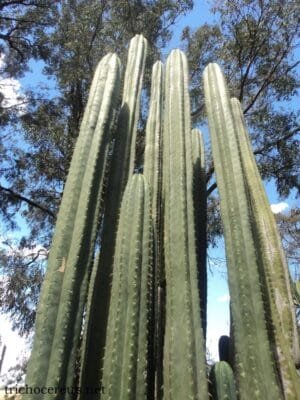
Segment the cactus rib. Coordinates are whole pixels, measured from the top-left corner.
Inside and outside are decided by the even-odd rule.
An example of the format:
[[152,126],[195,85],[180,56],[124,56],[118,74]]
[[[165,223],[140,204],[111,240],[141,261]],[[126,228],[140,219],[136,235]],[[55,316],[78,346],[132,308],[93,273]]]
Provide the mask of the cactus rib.
[[207,280],[206,257],[207,246],[206,229],[207,220],[206,185],[205,159],[204,142],[202,132],[197,129],[192,129],[192,145],[193,167],[193,195],[196,242],[198,278],[199,291],[200,295],[201,317],[203,333],[204,337],[206,337],[207,316]]
[[232,98],[231,103],[235,126],[235,130],[242,162],[243,173],[248,192],[249,201],[253,222],[252,226],[254,239],[257,251],[260,275],[262,279],[262,286],[269,321],[268,328],[271,343],[273,345],[284,394],[286,399],[293,400],[300,400],[300,380],[296,370],[294,356],[299,364],[299,345],[295,314],[291,290],[289,273],[276,224],[256,163],[247,132],[240,104],[237,99]]
[[98,263],[95,267],[93,285],[89,289],[89,314],[85,328],[83,348],[83,357],[80,381],[81,386],[97,387],[101,378],[101,367],[105,342],[110,296],[111,276],[119,211],[123,194],[128,178],[133,172],[134,166],[135,142],[143,77],[147,48],[147,40],[141,35],[136,35],[130,42],[127,65],[125,75],[122,103],[117,125],[115,140],[104,204],[105,209],[101,239],[101,249]]
[[148,342],[149,335],[148,331],[151,314],[152,276],[152,227],[149,191],[144,176],[140,174],[135,174],[130,178],[123,197],[115,250],[112,288],[103,371],[103,385],[106,389],[105,398],[112,400],[117,399],[131,400],[147,398],[149,371],[147,360]]
[[162,285],[163,275],[162,270],[163,266],[162,251],[163,232],[162,225],[161,175],[162,157],[162,137],[163,95],[163,64],[158,60],[153,66],[151,84],[151,93],[148,118],[146,127],[144,163],[144,175],[148,182],[151,195],[152,211],[152,216],[154,227],[154,249],[155,253],[154,256],[155,260],[154,265],[154,306],[155,322],[153,344],[153,357],[155,373],[155,381],[156,393],[160,393],[162,386],[162,352],[163,324],[163,298]]
[[252,237],[247,198],[247,194],[235,132],[235,127],[229,98],[225,81],[218,64],[209,64],[204,70],[204,90],[217,182],[220,195],[221,214],[224,230],[229,283],[234,329],[234,337],[236,357],[237,378],[241,400],[248,399],[282,399],[277,379],[275,375],[274,364],[268,339],[255,247]]
[[208,398],[205,364],[204,342],[202,333],[200,315],[200,305],[197,281],[197,274],[193,204],[192,192],[193,188],[193,176],[191,150],[190,108],[188,92],[188,71],[186,58],[180,50],[173,50],[167,59],[166,72],[165,99],[163,181],[163,190],[165,217],[164,222],[165,267],[166,281],[166,319],[164,353],[164,399],[204,399]]
[[[80,332],[73,332],[73,321],[77,311],[80,294],[80,290],[86,290],[81,285],[81,277],[88,265],[93,252],[94,240],[100,210],[96,203],[100,198],[102,177],[105,169],[106,157],[119,89],[120,76],[120,63],[118,57],[113,54],[109,54],[102,59],[97,68],[86,110],[81,126],[63,196],[49,258],[47,271],[42,290],[36,324],[34,344],[27,375],[27,385],[43,387],[48,383],[50,387],[65,383],[67,365],[70,354],[70,346],[67,342],[73,334],[78,336]],[[55,371],[55,368],[59,368],[59,377]],[[65,293],[67,285],[69,292]],[[62,327],[63,332],[59,333]]]
[[210,391],[212,396],[212,400],[237,400],[235,382],[233,372],[229,364],[225,361],[221,361],[214,364],[210,372]]

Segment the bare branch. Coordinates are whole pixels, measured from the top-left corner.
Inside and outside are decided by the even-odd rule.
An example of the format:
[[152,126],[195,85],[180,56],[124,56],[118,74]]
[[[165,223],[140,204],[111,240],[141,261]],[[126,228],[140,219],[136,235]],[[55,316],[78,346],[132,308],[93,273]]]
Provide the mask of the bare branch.
[[12,189],[3,187],[4,186],[0,185],[0,190],[2,190],[8,193],[13,197],[30,205],[31,206],[36,208],[44,212],[49,215],[53,218],[55,219],[56,217],[54,213],[50,210],[41,205],[22,195],[13,191]]

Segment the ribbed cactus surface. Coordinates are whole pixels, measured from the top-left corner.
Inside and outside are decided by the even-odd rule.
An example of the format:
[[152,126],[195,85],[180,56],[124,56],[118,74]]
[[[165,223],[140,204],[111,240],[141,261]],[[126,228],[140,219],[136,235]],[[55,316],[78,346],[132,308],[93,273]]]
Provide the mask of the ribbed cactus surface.
[[101,243],[101,250],[98,264],[94,265],[92,284],[89,288],[89,316],[86,322],[83,344],[83,366],[80,381],[82,386],[96,387],[101,379],[101,363],[105,342],[109,305],[112,267],[119,213],[123,193],[128,179],[133,172],[134,168],[135,142],[139,113],[141,92],[147,49],[147,40],[141,35],[136,35],[130,42],[124,80],[122,102],[117,124],[113,151],[104,202],[105,211],[102,228]]
[[59,212],[53,242],[50,253],[47,271],[42,290],[36,322],[34,343],[27,374],[27,385],[41,387],[46,385],[56,387],[65,385],[69,368],[75,368],[69,363],[72,356],[73,340],[78,342],[81,326],[81,315],[84,307],[83,299],[87,281],[87,270],[91,261],[98,222],[100,209],[99,205],[112,125],[119,95],[120,79],[120,62],[117,56],[111,53],[103,58],[97,67],[85,113],[76,145]]
[[232,113],[231,104],[226,83],[220,68],[217,64],[209,64],[204,70],[204,86],[206,106],[208,117],[216,176],[220,198],[221,213],[224,229],[229,286],[231,297],[231,305],[234,328],[234,337],[238,387],[241,400],[252,399],[281,399],[282,396],[275,373],[275,365],[267,332],[267,328],[256,250],[252,232],[252,222],[249,214],[248,195],[235,129],[235,123]]
[[140,174],[135,174],[129,179],[122,203],[118,228],[114,261],[112,289],[103,370],[103,384],[106,392],[103,398],[111,400],[120,399],[128,400],[145,399],[149,398],[147,394],[151,390],[148,386],[150,369],[148,352],[149,348],[149,332],[152,313],[152,272],[153,250],[150,194],[144,176]]
[[206,264],[207,242],[206,233],[207,217],[206,184],[205,157],[203,133],[197,129],[192,129],[192,148],[193,170],[193,195],[194,215],[196,239],[197,268],[198,272],[198,281],[200,297],[201,317],[202,326],[204,337],[206,337],[207,317],[207,271]]
[[116,54],[109,54],[101,60],[96,70],[64,191],[37,314],[34,342],[26,379],[28,387],[59,389],[46,393],[23,395],[27,400],[75,400],[68,388],[81,387],[76,400],[141,400],[208,400],[210,391],[214,400],[236,399],[243,400],[300,400],[299,378],[295,366],[299,361],[299,345],[288,270],[275,223],[254,158],[239,102],[230,98],[222,72],[216,64],[209,64],[204,71],[204,89],[225,239],[230,293],[231,337],[220,337],[220,361],[211,369],[209,389],[206,370],[205,344],[207,289],[206,254],[206,228],[207,222],[205,160],[203,137],[198,129],[191,129],[187,58],[180,50],[173,50],[167,59],[165,69],[160,60],[153,65],[150,103],[146,129],[143,174],[134,174],[137,129],[148,41],[141,35],[136,35],[130,43],[124,79],[122,100],[118,103],[121,78],[120,62]]
[[214,364],[210,372],[209,381],[210,379],[210,391],[212,396],[212,400],[235,400],[237,399],[235,383],[233,371],[228,363],[224,361],[221,361]]
[[152,213],[152,217],[154,228],[154,278],[154,311],[155,315],[153,345],[153,355],[155,375],[155,384],[157,395],[161,394],[162,386],[162,351],[164,305],[164,299],[165,293],[163,287],[163,256],[162,251],[163,247],[162,202],[161,194],[162,188],[162,140],[163,118],[163,90],[164,76],[163,65],[159,60],[152,67],[151,93],[147,123],[146,128],[144,162],[144,169],[143,173],[149,184],[149,188],[151,195]]
[[256,163],[245,124],[240,104],[237,99],[232,98],[231,103],[236,135],[241,158],[244,179],[248,191],[249,205],[249,210],[253,219],[252,228],[255,245],[257,251],[258,263],[268,318],[268,327],[269,337],[272,344],[279,368],[280,378],[286,399],[300,399],[300,380],[295,367],[295,362],[299,363],[299,344],[295,314],[292,297],[289,273],[276,224]]
[[186,56],[180,50],[173,50],[167,59],[166,68],[163,150],[163,190],[164,212],[164,246],[166,289],[166,318],[164,348],[164,399],[208,399],[206,375],[204,343],[200,315],[200,304],[197,280],[197,273],[193,197],[193,177],[192,144],[190,121],[190,107],[188,91],[188,70]]

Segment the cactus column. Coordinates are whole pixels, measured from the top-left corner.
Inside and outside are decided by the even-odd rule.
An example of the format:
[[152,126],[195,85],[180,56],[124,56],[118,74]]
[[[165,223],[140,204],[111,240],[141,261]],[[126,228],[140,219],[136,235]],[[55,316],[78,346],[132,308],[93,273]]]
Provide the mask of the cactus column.
[[222,221],[223,221],[228,269],[228,274],[234,330],[234,339],[236,355],[237,380],[240,399],[274,400],[282,398],[275,372],[275,367],[268,338],[263,301],[261,290],[255,244],[253,240],[247,193],[235,130],[235,123],[232,115],[230,99],[228,95],[226,84],[221,71],[217,64],[209,64],[204,70],[204,83],[205,99],[211,137],[213,156],[220,199]]
[[139,113],[140,99],[147,48],[147,40],[141,35],[136,35],[130,42],[127,64],[125,74],[121,109],[117,124],[114,148],[112,156],[105,199],[105,210],[101,240],[101,249],[98,264],[94,265],[91,280],[93,284],[89,289],[89,306],[83,342],[83,357],[80,381],[80,386],[97,387],[101,378],[101,367],[105,342],[109,305],[112,268],[115,245],[117,226],[122,196],[128,179],[133,172],[134,168],[135,142]]
[[249,206],[253,220],[252,227],[255,244],[258,256],[258,262],[268,319],[268,331],[270,340],[272,344],[285,397],[290,400],[300,400],[300,378],[296,372],[295,361],[299,364],[299,345],[296,321],[289,274],[274,216],[271,210],[252,150],[240,104],[237,99],[232,98],[231,103],[236,135],[240,153],[244,178],[248,190]]
[[[53,387],[65,386],[69,365],[73,340],[79,337],[81,326],[79,315],[83,312],[83,302],[86,278],[82,287],[82,279],[87,276],[86,271],[91,261],[100,211],[99,203],[110,137],[119,90],[120,78],[120,63],[118,57],[113,54],[108,54],[98,65],[92,85],[90,95],[75,149],[60,208],[53,241],[48,262],[48,267],[42,290],[36,321],[34,343],[27,374],[26,383],[31,387],[43,387],[47,385]],[[24,395],[29,398],[38,396]]]
[[163,318],[164,298],[165,294],[162,286],[163,274],[162,242],[163,240],[162,214],[162,201],[161,197],[162,183],[161,181],[162,175],[161,169],[162,165],[162,140],[163,106],[163,64],[158,60],[153,66],[152,72],[150,105],[146,128],[146,138],[144,160],[144,175],[148,182],[151,195],[152,211],[152,216],[154,227],[154,240],[155,244],[154,249],[154,301],[155,325],[153,341],[154,346],[153,351],[153,356],[155,372],[155,389],[159,399],[161,395],[162,385],[162,352],[163,330]]
[[112,288],[103,371],[103,384],[105,391],[103,398],[110,400],[120,399],[124,400],[149,399],[149,393],[153,393],[153,388],[148,387],[149,379],[149,332],[152,310],[152,258],[153,247],[150,194],[144,176],[140,174],[135,174],[129,180],[123,197],[121,209],[115,250]]
[[200,297],[201,315],[203,334],[206,338],[207,318],[207,272],[206,263],[207,241],[206,235],[207,217],[206,183],[205,160],[204,142],[202,132],[197,129],[192,129],[192,144],[193,166],[193,189],[194,211],[195,228],[196,238],[196,244],[198,272],[198,281]]
[[229,364],[225,361],[221,361],[214,364],[210,372],[209,378],[210,382],[210,391],[212,396],[212,400],[237,400],[236,391],[234,376],[233,372]]
[[188,90],[188,72],[186,56],[180,50],[173,50],[167,59],[166,72],[165,97],[163,169],[164,232],[164,245],[166,288],[166,320],[163,364],[164,368],[164,399],[199,399],[203,400],[208,398],[206,374],[204,340],[201,327],[200,310],[200,304],[197,281],[197,272],[193,202],[193,174],[190,117],[190,108]]

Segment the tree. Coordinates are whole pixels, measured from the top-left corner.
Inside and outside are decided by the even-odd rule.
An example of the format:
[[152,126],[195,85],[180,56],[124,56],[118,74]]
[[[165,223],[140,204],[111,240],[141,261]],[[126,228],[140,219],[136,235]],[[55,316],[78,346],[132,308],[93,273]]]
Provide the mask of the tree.
[[[184,31],[182,36],[189,59],[194,110],[193,114],[195,123],[203,121],[204,116],[203,93],[201,82],[202,72],[207,63],[213,61],[221,65],[230,83],[231,95],[236,97],[242,102],[247,124],[250,128],[252,142],[263,179],[274,179],[280,195],[287,196],[293,188],[299,188],[297,168],[299,164],[299,154],[297,150],[300,128],[295,111],[289,109],[287,102],[293,99],[299,86],[299,80],[295,72],[300,61],[293,59],[295,49],[299,46],[297,42],[300,26],[297,16],[297,2],[293,0],[277,1],[260,1],[228,0],[215,3],[213,10],[218,20],[218,24],[212,25],[205,24],[193,32],[187,27]],[[208,189],[209,194],[217,186],[213,183]],[[213,168],[211,165],[208,178],[212,178]]]
[[[1,40],[1,51],[5,53],[5,64],[0,72],[6,77],[18,78],[26,73],[32,59],[42,65],[44,77],[50,79],[48,87],[35,87],[25,93],[23,109],[17,104],[9,108],[0,108],[1,137],[0,150],[3,156],[0,166],[0,196],[2,221],[15,232],[17,227],[15,216],[18,212],[28,227],[28,235],[18,243],[4,243],[0,256],[1,270],[8,278],[0,283],[0,302],[2,310],[14,316],[15,327],[22,333],[29,332],[33,324],[36,301],[45,265],[45,253],[49,249],[53,227],[74,145],[76,140],[92,74],[98,60],[109,51],[117,51],[124,62],[127,44],[134,34],[143,33],[150,45],[144,100],[147,105],[147,90],[149,86],[150,66],[170,38],[177,17],[189,11],[194,3],[190,0],[172,1],[111,0],[17,1],[4,1],[0,6],[4,18],[0,18]],[[300,62],[293,59],[299,28],[297,17],[297,2],[293,0],[259,1],[229,0],[214,2],[215,24],[205,24],[194,31],[187,27],[181,35],[189,60],[194,125],[205,123],[205,112],[203,104],[202,73],[208,62],[215,61],[221,65],[231,86],[231,93],[241,100],[261,174],[264,179],[274,179],[280,195],[287,196],[293,188],[300,188],[297,180],[299,125],[296,120],[297,113],[287,105],[295,96],[299,81],[295,72]],[[222,234],[213,164],[209,161],[207,179],[209,242],[215,245]],[[140,122],[139,145],[137,151],[137,167],[142,167],[144,112]],[[21,293],[19,304],[14,301]],[[28,248],[32,250],[29,257]]]
[[276,220],[282,240],[284,250],[291,269],[292,276],[294,280],[300,280],[300,272],[299,268],[300,260],[300,251],[299,247],[300,233],[300,210],[296,208],[292,208],[288,214],[280,213],[275,215]]

